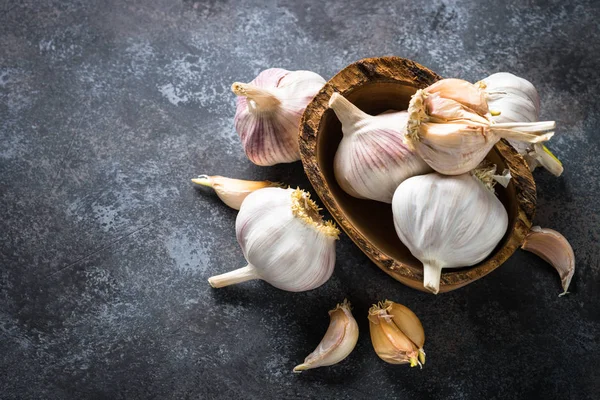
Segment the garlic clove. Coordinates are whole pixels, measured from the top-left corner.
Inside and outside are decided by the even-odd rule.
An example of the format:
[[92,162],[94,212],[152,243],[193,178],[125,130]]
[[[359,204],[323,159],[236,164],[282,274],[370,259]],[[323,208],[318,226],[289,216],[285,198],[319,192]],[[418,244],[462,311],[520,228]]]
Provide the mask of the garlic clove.
[[248,265],[237,270],[209,278],[209,283],[214,287],[223,287],[253,279],[261,279],[282,290],[297,292],[314,289],[324,284],[333,272],[335,261],[335,242],[339,235],[339,231],[332,222],[324,220],[319,213],[319,209],[308,193],[299,189],[268,187],[251,192],[242,203],[236,221],[236,236]]
[[333,310],[329,311],[330,319],[330,324],[323,338],[315,350],[305,358],[303,363],[294,367],[293,372],[301,372],[309,369],[336,364],[345,359],[353,350],[356,345],[359,334],[358,326],[351,312],[350,304],[346,299],[344,302],[337,305]]
[[394,321],[392,315],[389,314],[387,310],[391,302],[386,300],[370,307],[368,315],[372,345],[376,353],[382,360],[391,364],[404,364],[408,363],[413,367],[419,364],[419,349],[417,345],[409,339],[407,335],[402,331]]
[[423,348],[425,341],[425,336],[423,327],[419,319],[414,312],[404,305],[386,300],[384,306],[387,304],[386,310],[389,315],[391,315],[392,319],[395,324],[416,346],[419,352],[419,359],[423,365],[425,362],[425,354]]
[[532,170],[538,165],[542,166],[551,173],[555,176],[560,176],[564,170],[564,168],[561,162],[547,147],[539,143],[533,145],[533,150],[528,151],[525,157],[528,164]]
[[293,162],[300,159],[300,153],[298,143],[298,131],[301,117],[307,105],[325,84],[325,80],[317,74],[309,71],[289,71],[277,68],[272,68],[263,71],[250,83],[235,82],[232,86],[232,91],[238,96],[234,123],[247,157],[255,164],[265,166]]
[[334,158],[334,174],[337,182],[344,191],[354,197],[390,203],[395,189],[404,180],[410,177],[431,171],[430,167],[404,143],[405,126],[408,116],[407,112],[388,112],[375,116],[368,115],[359,109],[339,93],[333,93],[329,102],[329,107],[333,110],[340,121],[342,126],[343,137],[339,145]]
[[220,176],[215,176],[201,175],[191,181],[195,184],[201,186],[209,187],[213,188],[217,195],[225,204],[234,209],[239,210],[244,199],[251,193],[256,190],[268,187],[281,187],[281,184],[268,181],[256,181],[233,179]]
[[569,286],[575,271],[575,258],[573,250],[571,246],[565,237],[557,231],[551,229],[541,228],[538,226],[534,226],[526,237],[521,249],[534,253],[552,265],[560,275],[563,291],[560,296],[567,294]]

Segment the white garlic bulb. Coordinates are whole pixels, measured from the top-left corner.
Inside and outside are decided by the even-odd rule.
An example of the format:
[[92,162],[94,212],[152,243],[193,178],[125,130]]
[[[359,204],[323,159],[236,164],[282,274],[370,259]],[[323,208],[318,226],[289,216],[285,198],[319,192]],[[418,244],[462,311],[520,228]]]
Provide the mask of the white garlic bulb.
[[[408,142],[425,161],[435,170],[443,174],[456,175],[467,172],[477,167],[483,160],[494,145],[502,138],[531,143],[538,143],[549,140],[553,136],[555,125],[554,121],[526,123],[525,122],[493,123],[490,113],[482,113],[488,107],[483,93],[477,86],[453,78],[439,81],[430,87],[416,92],[409,105],[409,118],[406,138]],[[471,89],[463,90],[465,86]]]
[[253,192],[247,196],[241,205],[236,221],[236,236],[248,264],[247,266],[227,273],[209,278],[211,286],[218,288],[254,279],[261,279],[280,289],[295,292],[310,290],[319,287],[327,281],[333,272],[335,261],[335,242],[340,232],[330,221],[324,221],[316,204],[310,198],[309,194],[299,189],[265,188]]
[[406,179],[396,190],[392,204],[394,223],[397,234],[413,255],[424,264],[424,286],[434,293],[438,293],[442,269],[472,266],[485,259],[493,250],[505,234],[508,224],[508,216],[504,207],[494,193],[490,181],[485,184],[472,174],[448,176],[434,173]]
[[289,71],[278,68],[272,68],[263,71],[249,84],[236,82],[232,86],[232,90],[237,96],[237,105],[235,117],[235,127],[241,139],[244,150],[248,158],[257,165],[266,166],[297,161],[300,157],[298,141],[298,130],[301,117],[307,105],[324,85],[325,81],[320,75],[309,71]]
[[[539,120],[540,108],[540,100],[537,90],[531,82],[507,72],[498,72],[476,83],[486,95],[487,103],[491,112],[491,119],[496,123],[519,122],[534,122]],[[530,144],[510,139],[506,139],[516,150],[525,157],[531,170],[540,165],[556,176],[560,176],[563,171],[562,163],[542,144]]]
[[407,111],[397,112],[388,112],[375,116],[366,114],[338,93],[333,93],[328,106],[333,109],[342,125],[343,136],[336,153],[334,160],[334,174],[339,185],[347,193],[358,198],[377,200],[382,202],[391,203],[394,191],[400,183],[410,177],[432,171],[430,167],[403,142],[408,115]]

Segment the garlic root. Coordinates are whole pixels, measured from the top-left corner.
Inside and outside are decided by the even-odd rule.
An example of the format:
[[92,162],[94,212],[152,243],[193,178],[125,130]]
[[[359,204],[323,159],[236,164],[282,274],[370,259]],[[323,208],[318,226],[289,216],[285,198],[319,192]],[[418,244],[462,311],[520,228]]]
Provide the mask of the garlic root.
[[330,324],[323,338],[315,350],[305,358],[304,362],[294,367],[293,372],[298,372],[323,366],[329,366],[338,363],[347,357],[353,350],[356,345],[359,335],[358,326],[350,310],[350,303],[345,299],[342,303],[338,304],[333,310],[329,311],[330,319]]
[[563,291],[559,296],[567,295],[569,286],[575,271],[575,257],[572,247],[564,236],[555,230],[533,226],[525,239],[522,249],[533,253],[552,265],[560,275]]

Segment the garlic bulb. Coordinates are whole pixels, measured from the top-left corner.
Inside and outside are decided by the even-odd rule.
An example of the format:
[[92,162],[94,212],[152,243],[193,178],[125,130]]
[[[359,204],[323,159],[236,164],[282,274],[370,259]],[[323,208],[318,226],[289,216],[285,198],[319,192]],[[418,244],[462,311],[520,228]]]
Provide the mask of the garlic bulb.
[[310,194],[299,189],[265,188],[249,194],[243,202],[236,220],[236,236],[248,264],[247,266],[227,273],[209,278],[211,286],[218,288],[254,279],[261,279],[282,290],[297,292],[314,289],[325,283],[332,274],[335,262],[335,242],[340,232],[330,221],[324,221],[316,204],[310,198]]
[[[392,204],[394,223],[397,234],[413,255],[424,264],[424,286],[433,293],[438,294],[442,269],[472,266],[485,259],[493,250],[505,234],[508,224],[508,216],[504,207],[493,192],[491,180],[485,183],[472,174],[449,176],[434,173],[407,179],[396,190]],[[484,177],[492,176],[475,170],[474,174]]]
[[531,252],[537,255],[547,262],[551,264],[560,275],[563,291],[559,296],[567,295],[569,286],[575,271],[575,258],[573,250],[566,238],[558,232],[551,229],[545,229],[538,226],[533,226],[526,238],[522,246],[523,250]]
[[197,185],[213,188],[217,195],[225,204],[234,209],[239,210],[244,199],[251,193],[256,190],[268,187],[281,187],[281,184],[268,181],[254,181],[234,179],[218,176],[199,175],[198,178],[192,179],[192,182]]
[[401,364],[410,363],[411,367],[425,364],[425,354],[423,347],[425,340],[425,334],[421,323],[418,317],[408,308],[403,305],[387,300],[371,307],[368,315],[372,345],[375,351],[380,358],[386,362],[393,364]]
[[[454,79],[440,81],[433,85],[433,92],[428,88],[416,92],[409,104],[409,117],[406,140],[415,150],[434,170],[447,175],[458,175],[474,169],[485,157],[494,145],[502,138],[531,143],[537,143],[549,140],[553,135],[554,121],[527,123],[522,122],[504,123],[494,123],[490,120],[491,114],[482,112],[488,108],[482,91],[470,83]],[[474,93],[481,93],[478,98]],[[471,89],[460,91],[465,87]]]
[[[539,120],[540,108],[540,100],[537,90],[531,82],[507,72],[500,72],[491,75],[475,84],[485,92],[488,105],[492,113],[491,119],[496,123],[517,122],[534,122]],[[533,171],[539,164],[556,176],[560,176],[564,170],[560,161],[542,144],[533,145],[513,140],[507,139],[512,146],[524,157]]]
[[232,91],[238,96],[235,118],[235,127],[241,139],[243,147],[248,158],[257,165],[266,166],[297,161],[300,157],[298,142],[298,130],[301,117],[307,105],[323,86],[326,81],[319,75],[309,71],[289,71],[278,68],[272,68],[263,71],[249,84],[236,82],[232,86]]
[[363,112],[338,93],[333,93],[328,106],[333,109],[342,125],[343,136],[334,159],[334,172],[337,182],[346,193],[358,198],[377,200],[382,202],[391,203],[394,191],[400,183],[409,177],[426,173],[431,171],[428,165],[405,144],[403,140],[408,112],[387,112],[373,117]]
[[330,324],[323,338],[315,350],[305,358],[304,362],[293,369],[293,372],[298,372],[319,367],[334,365],[345,359],[353,350],[356,345],[359,334],[358,326],[350,310],[350,304],[346,299],[344,302],[337,305],[334,309],[329,311],[330,319]]

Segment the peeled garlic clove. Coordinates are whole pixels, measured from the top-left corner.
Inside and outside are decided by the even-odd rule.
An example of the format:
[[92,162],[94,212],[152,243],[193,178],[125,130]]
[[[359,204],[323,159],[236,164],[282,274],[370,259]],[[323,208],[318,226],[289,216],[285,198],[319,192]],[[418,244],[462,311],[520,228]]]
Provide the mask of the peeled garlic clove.
[[251,193],[256,190],[268,187],[280,187],[281,184],[268,181],[254,181],[234,179],[218,176],[199,175],[198,178],[192,179],[193,183],[200,186],[204,186],[213,188],[217,195],[225,204],[234,209],[239,210],[244,199]]
[[[553,135],[554,121],[550,121],[530,123],[493,123],[488,121],[480,115],[471,113],[466,109],[458,107],[450,107],[444,108],[445,99],[439,99],[433,104],[439,109],[443,119],[435,117],[437,110],[429,111],[427,100],[428,96],[427,89],[416,91],[409,105],[409,120],[407,124],[407,131],[406,140],[424,160],[435,170],[443,174],[456,175],[467,172],[477,167],[484,159],[493,146],[502,138],[531,143],[537,143],[549,140]],[[455,118],[450,115],[451,110],[456,110]],[[453,105],[455,100],[446,100]],[[470,119],[464,119],[469,115],[473,115]]]
[[[493,182],[490,175],[495,174],[495,166],[492,173],[482,173],[477,170],[472,174],[448,176],[435,173],[409,178],[397,188],[392,203],[394,223],[397,234],[413,255],[424,264],[424,286],[434,294],[438,294],[442,269],[472,266],[485,259],[494,249],[506,232],[508,225],[508,216],[506,210],[493,191]],[[477,176],[490,177],[485,183]]]
[[248,195],[241,205],[236,221],[236,236],[248,263],[247,267],[209,278],[211,286],[218,288],[235,284],[254,279],[261,279],[282,290],[297,292],[309,290],[319,287],[327,281],[333,272],[335,261],[335,245],[339,232],[332,222],[323,220],[318,208],[308,193],[299,189],[264,188],[255,191]]
[[[413,367],[420,364],[419,359],[425,360],[422,348],[424,341],[424,334],[422,331],[422,325],[414,313],[410,314],[404,312],[405,307],[387,300],[374,305],[370,308],[368,317],[369,321],[371,339],[374,350],[381,359],[392,364],[402,364],[409,363]],[[407,332],[422,343],[418,345],[409,338]]]
[[300,159],[300,154],[298,142],[298,131],[301,117],[307,105],[323,86],[326,81],[319,75],[309,71],[289,71],[277,68],[272,68],[263,71],[249,84],[236,82],[232,86],[232,91],[238,96],[235,120],[235,127],[240,137],[247,157],[255,164],[265,166],[293,162]]
[[344,302],[337,305],[333,310],[329,311],[330,319],[330,324],[323,338],[315,350],[305,358],[304,362],[293,369],[293,372],[301,372],[309,369],[336,364],[346,358],[353,350],[357,342],[359,333],[357,324],[351,312],[350,304],[346,299]]
[[569,286],[575,271],[575,258],[573,250],[566,238],[558,232],[551,229],[541,228],[538,226],[533,226],[525,239],[521,249],[534,253],[553,266],[560,275],[563,291],[560,296],[567,294]]
[[534,144],[532,149],[528,149],[524,157],[531,169],[533,171],[537,165],[543,166],[547,170],[555,176],[560,176],[564,170],[564,168],[561,162],[547,147],[539,143]]
[[400,112],[388,111],[374,117],[363,112],[338,93],[333,93],[329,103],[330,108],[335,112],[342,125],[343,136],[334,159],[334,174],[339,185],[347,193],[355,197],[380,201],[390,203],[395,189],[401,182],[410,177],[432,171],[429,166],[404,143],[405,126],[408,116],[407,112]]

